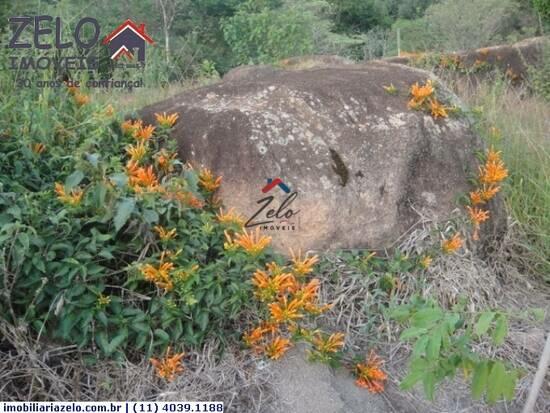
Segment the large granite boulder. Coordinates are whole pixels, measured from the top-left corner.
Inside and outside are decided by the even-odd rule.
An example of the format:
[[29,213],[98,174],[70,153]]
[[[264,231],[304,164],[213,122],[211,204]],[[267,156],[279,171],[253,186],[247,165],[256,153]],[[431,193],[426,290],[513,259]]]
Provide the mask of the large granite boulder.
[[[467,180],[477,171],[475,152],[482,149],[482,144],[464,115],[435,119],[430,114],[407,109],[408,91],[413,83],[426,81],[430,73],[396,64],[378,62],[364,65],[349,65],[286,71],[263,67],[249,78],[238,75],[217,84],[184,93],[144,109],[141,114],[145,120],[152,121],[154,112],[179,112],[180,119],[172,134],[178,140],[180,157],[205,166],[224,176],[221,195],[226,206],[235,208],[249,219],[248,228],[258,227],[273,237],[275,246],[285,252],[289,247],[306,249],[351,248],[384,248],[417,223],[420,214],[438,220],[445,220],[458,205],[457,200],[471,189]],[[437,90],[441,100],[449,104],[455,97],[440,85]],[[382,86],[393,84],[400,93],[390,95]]]

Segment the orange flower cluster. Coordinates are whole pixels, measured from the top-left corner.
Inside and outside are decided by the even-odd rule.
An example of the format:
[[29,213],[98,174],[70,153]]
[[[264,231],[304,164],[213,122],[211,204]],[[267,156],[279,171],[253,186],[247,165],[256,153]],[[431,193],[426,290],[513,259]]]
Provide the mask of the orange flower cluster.
[[[282,266],[274,262],[267,264],[265,269],[258,269],[254,274],[252,280],[255,295],[269,313],[269,318],[243,336],[244,343],[258,353],[262,353],[273,359],[278,359],[287,351],[291,344],[289,336],[299,331],[307,331],[300,327],[299,323],[307,315],[317,315],[331,307],[327,305],[323,306],[318,305],[319,279],[313,279],[307,282],[303,279],[306,273],[311,272],[313,264],[319,259],[315,257],[302,259],[292,253],[294,258],[291,264],[287,266]],[[334,334],[327,338],[317,334],[308,334],[307,339],[314,347],[316,353],[321,354],[326,358],[343,346],[343,335],[339,333]],[[305,339],[306,335],[300,333]]]
[[133,162],[138,163],[145,157],[148,151],[148,150],[147,146],[145,142],[139,142],[135,145],[130,145],[125,149],[126,153],[130,156],[130,160]]
[[384,389],[384,383],[387,378],[387,374],[380,368],[383,362],[372,350],[365,363],[358,363],[356,366],[356,374],[357,378],[355,383],[359,386],[367,389],[373,393],[381,393]]
[[174,287],[173,282],[170,276],[170,272],[174,269],[174,265],[171,261],[164,262],[165,257],[163,254],[157,268],[151,264],[146,264],[141,267],[141,271],[144,279],[153,283],[159,288],[163,289],[167,291],[171,291]]
[[129,180],[129,185],[135,192],[140,193],[145,191],[147,192],[160,191],[161,189],[158,179],[151,165],[147,167],[140,167],[134,162],[131,161],[127,164],[126,169]]
[[136,120],[134,121],[130,119],[125,121],[121,124],[121,128],[122,132],[126,135],[132,135],[134,131],[142,127],[143,122],[140,120]]
[[168,128],[172,127],[177,121],[179,117],[179,114],[175,113],[168,115],[164,111],[162,114],[158,113],[155,113],[155,117],[158,124],[163,127]]
[[457,251],[462,247],[463,243],[463,241],[459,233],[455,233],[450,239],[444,239],[442,243],[442,248],[443,252],[447,254],[451,254]]
[[34,143],[31,145],[31,149],[34,153],[39,154],[43,153],[44,152],[46,148],[44,144],[42,143]]
[[91,99],[90,98],[89,96],[81,93],[77,91],[78,92],[74,93],[74,99],[76,104],[80,107],[85,105],[89,103]]
[[156,128],[152,125],[144,126],[140,124],[139,127],[135,128],[132,133],[132,136],[138,141],[142,142],[150,139],[152,136]]
[[478,179],[479,185],[477,189],[469,194],[470,202],[473,206],[466,206],[473,228],[472,238],[475,240],[479,239],[480,224],[489,219],[489,211],[481,209],[479,206],[488,202],[500,191],[500,183],[508,176],[508,172],[501,158],[501,152],[495,150],[491,147],[487,153],[484,165],[479,167]]
[[204,189],[209,192],[214,192],[221,186],[222,176],[216,177],[213,175],[212,171],[206,168],[202,168],[199,174],[199,185]]
[[344,345],[344,341],[345,335],[342,333],[335,333],[327,337],[323,337],[321,333],[317,332],[313,338],[312,342],[315,348],[315,350],[321,354],[335,353],[341,350]]
[[168,241],[175,238],[177,234],[177,230],[175,228],[170,230],[167,229],[159,225],[158,225],[154,227],[155,233],[156,231],[159,236],[159,238],[163,241]]
[[64,185],[60,183],[55,183],[55,192],[59,200],[64,203],[70,205],[75,206],[79,205],[82,199],[84,193],[82,189],[78,188],[75,188],[71,190],[70,194],[67,194],[65,190]]
[[159,168],[166,174],[171,173],[174,169],[173,162],[176,157],[176,153],[170,153],[165,150],[166,149],[161,149],[161,150],[157,155],[156,160]]
[[271,237],[260,235],[260,227],[257,227],[255,232],[248,233],[243,227],[242,233],[239,233],[233,236],[230,235],[229,231],[225,231],[225,236],[228,241],[224,244],[225,250],[236,250],[241,248],[252,256],[256,256],[263,252],[267,248],[271,241]]
[[226,225],[234,224],[238,226],[239,227],[243,227],[245,224],[245,219],[241,216],[235,212],[234,208],[232,208],[226,213],[224,213],[222,208],[220,208],[220,210],[216,217],[218,221],[219,222],[223,224],[228,224]]
[[170,190],[165,193],[165,198],[178,201],[182,204],[196,209],[200,209],[204,207],[204,202],[197,198],[190,192],[186,191],[182,189],[177,189],[173,190]]
[[479,232],[480,224],[484,222],[489,219],[489,211],[483,210],[479,208],[475,207],[473,208],[467,205],[466,209],[467,208],[474,230],[472,237],[475,241],[479,239]]
[[408,103],[408,108],[416,110],[423,110],[430,111],[431,115],[435,118],[443,117],[444,118],[448,117],[448,108],[441,104],[434,95],[435,89],[431,80],[427,80],[427,82],[422,86],[416,83],[411,86],[410,93],[411,97]]
[[302,277],[312,272],[314,266],[318,261],[318,257],[314,256],[307,258],[301,259],[301,252],[299,249],[298,254],[295,255],[293,251],[290,250],[293,266],[293,271],[298,277]]
[[151,358],[150,361],[156,371],[157,376],[170,382],[174,380],[178,375],[184,371],[184,368],[181,360],[184,357],[185,353],[171,354],[171,350],[168,346],[164,357],[160,359]]

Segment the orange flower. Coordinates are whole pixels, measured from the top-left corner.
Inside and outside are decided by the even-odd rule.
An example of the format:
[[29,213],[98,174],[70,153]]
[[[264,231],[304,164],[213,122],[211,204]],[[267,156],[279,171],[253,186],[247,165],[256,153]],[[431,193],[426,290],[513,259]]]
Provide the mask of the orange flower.
[[430,99],[429,102],[432,116],[437,119],[437,118],[442,117],[444,118],[448,117],[447,109],[436,100],[438,99]]
[[67,89],[69,94],[74,95],[77,93],[78,93],[79,89],[77,86],[68,86],[67,82],[65,82],[67,85]]
[[424,86],[419,86],[418,82],[412,85],[410,91],[411,98],[408,104],[409,108],[413,109],[417,109],[423,105],[434,93],[434,89],[431,80],[427,80]]
[[141,192],[144,190],[150,191],[154,191],[159,189],[159,183],[152,166],[144,167],[136,167],[135,163],[130,162],[127,166],[127,172],[129,176],[129,185],[137,192]]
[[243,335],[243,340],[246,346],[251,347],[255,347],[260,340],[262,340],[263,337],[266,332],[266,330],[260,326],[256,328],[250,332]]
[[132,134],[138,129],[142,127],[142,121],[140,120],[136,120],[134,121],[130,119],[125,121],[121,124],[121,129],[125,135],[129,135]]
[[160,360],[152,358],[149,360],[156,370],[157,376],[166,380],[170,382],[174,380],[184,369],[181,360],[184,357],[185,353],[175,354],[171,355],[171,350],[168,346],[165,356]]
[[429,268],[433,260],[429,255],[426,255],[422,257],[420,261],[420,265],[425,269]]
[[170,277],[170,271],[172,271],[175,265],[171,262],[163,262],[163,258],[162,256],[158,268],[157,268],[150,264],[146,264],[142,266],[141,270],[142,274],[146,280],[152,282],[159,288],[169,291],[173,289],[173,283]]
[[263,271],[258,269],[254,274],[252,279],[252,283],[256,288],[255,294],[261,302],[272,301],[276,296],[285,292],[293,288],[296,282],[294,278],[291,274],[279,274],[271,277]]
[[157,233],[162,241],[167,241],[175,238],[177,233],[176,228],[169,230],[159,225],[154,227],[154,229]]
[[469,213],[470,219],[473,225],[474,230],[472,238],[475,240],[479,240],[479,230],[480,224],[489,219],[489,211],[483,210],[479,208],[467,206],[467,209]]
[[479,208],[467,206],[468,207],[466,207],[469,213],[470,217],[471,220],[474,225],[478,225],[489,219],[489,211],[483,210]]
[[261,235],[259,227],[257,227],[255,232],[251,232],[250,235],[243,227],[243,232],[235,235],[235,240],[230,241],[239,246],[245,250],[249,254],[253,256],[259,255],[269,245],[271,241],[271,237]]
[[271,322],[265,322],[250,332],[243,335],[243,340],[245,344],[249,347],[254,347],[257,351],[262,349],[258,344],[264,337],[267,334],[275,335],[278,331],[278,328],[276,324]]
[[176,157],[176,153],[169,153],[164,149],[162,149],[158,154],[156,158],[159,168],[166,174],[167,174],[173,171],[174,167],[173,166],[173,161]]
[[153,134],[155,127],[151,125],[149,125],[145,127],[143,125],[139,124],[139,126],[134,129],[133,132],[133,136],[136,140],[141,141],[149,140]]
[[293,323],[295,320],[303,317],[304,316],[298,312],[302,306],[298,300],[293,300],[289,303],[287,302],[287,298],[283,297],[280,301],[276,303],[272,303],[268,305],[272,319],[278,323]]
[[266,264],[266,267],[269,272],[273,275],[276,275],[281,274],[285,271],[285,267],[280,266],[280,265],[275,262],[271,262],[271,263]]
[[163,127],[169,128],[173,126],[177,121],[178,117],[179,119],[179,114],[175,113],[168,115],[164,111],[162,114],[158,113],[154,113],[158,124]]
[[295,299],[303,305],[312,304],[317,300],[318,293],[320,286],[320,281],[317,279],[312,279],[308,284],[304,285],[298,290],[294,294]]
[[112,105],[110,104],[108,104],[105,109],[104,112],[105,116],[110,117],[114,115],[115,111]]
[[172,188],[165,193],[165,199],[175,200],[185,205],[190,207],[199,209],[203,207],[204,203],[199,199],[194,196],[191,192],[185,190],[178,185],[176,188]]
[[335,333],[326,338],[326,339],[321,336],[321,334],[317,334],[313,339],[313,344],[318,351],[322,353],[335,353],[339,351],[344,345],[344,341],[345,335],[342,333]]
[[291,345],[289,340],[285,338],[280,337],[276,337],[273,341],[266,345],[265,350],[266,355],[270,358],[276,360],[280,358],[289,349]]
[[64,203],[74,206],[78,205],[81,201],[84,193],[80,188],[76,188],[72,189],[70,194],[67,194],[65,190],[64,185],[60,183],[55,183],[55,192],[59,200]]
[[199,183],[205,190],[209,192],[213,192],[217,190],[221,184],[222,178],[221,176],[215,178],[213,174],[208,168],[202,168],[199,174]]
[[463,240],[461,238],[459,233],[455,233],[453,237],[450,239],[445,239],[442,243],[442,250],[447,254],[451,254],[455,252],[461,248],[463,244]]
[[235,214],[234,208],[231,208],[225,215],[222,208],[220,208],[220,212],[216,215],[217,221],[223,224],[235,224],[239,226],[239,227],[243,227],[245,223],[245,219],[236,213]]
[[474,206],[476,205],[483,204],[490,200],[500,191],[500,187],[495,185],[489,185],[491,186],[484,185],[482,188],[478,189],[474,192],[470,192],[470,198],[471,202]]
[[319,260],[317,255],[308,258],[301,259],[301,251],[298,251],[298,255],[295,255],[291,248],[290,252],[292,259],[293,266],[293,271],[297,277],[301,277],[306,275],[312,272],[314,266]]
[[78,107],[88,104],[90,101],[90,97],[79,92],[77,92],[74,94],[74,98],[76,103]]
[[508,175],[508,171],[505,167],[504,163],[500,157],[500,152],[496,151],[492,148],[488,152],[486,159],[485,165],[479,168],[479,178],[481,183],[490,185],[492,184],[496,184],[504,180]]
[[356,365],[356,372],[357,378],[355,383],[359,386],[367,389],[373,393],[381,393],[384,389],[384,381],[388,378],[385,372],[381,370],[382,361],[372,350],[366,362],[367,363],[360,363]]
[[42,143],[34,143],[31,145],[31,149],[34,153],[39,154],[43,153],[44,152],[46,148],[44,144]]
[[139,142],[135,145],[129,145],[125,150],[130,157],[131,161],[138,162],[142,160],[143,158],[147,153],[148,149],[145,142]]

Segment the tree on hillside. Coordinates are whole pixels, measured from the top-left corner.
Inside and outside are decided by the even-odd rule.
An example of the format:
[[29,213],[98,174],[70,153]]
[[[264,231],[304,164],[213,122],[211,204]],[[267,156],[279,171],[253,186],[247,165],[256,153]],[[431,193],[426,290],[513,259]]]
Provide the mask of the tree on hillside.
[[328,0],[334,9],[335,31],[345,33],[365,33],[377,26],[389,27],[391,24],[391,20],[388,9],[388,2],[381,0]]
[[533,5],[535,9],[539,14],[540,18],[547,23],[550,23],[550,1],[548,0],[533,0]]
[[513,27],[519,5],[513,0],[445,0],[431,6],[426,11],[425,22],[433,37],[435,48],[450,50],[457,50],[481,47],[497,43],[503,40]]

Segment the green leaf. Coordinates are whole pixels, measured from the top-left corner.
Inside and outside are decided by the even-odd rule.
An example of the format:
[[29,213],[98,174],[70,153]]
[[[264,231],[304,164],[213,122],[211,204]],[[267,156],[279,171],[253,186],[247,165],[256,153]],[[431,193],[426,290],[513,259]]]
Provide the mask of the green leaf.
[[474,327],[474,332],[479,336],[480,336],[484,334],[488,331],[489,327],[495,316],[495,313],[489,311],[487,312],[482,313]]
[[112,339],[108,346],[108,354],[111,354],[126,341],[128,335],[128,331],[126,329],[122,329],[120,333]]
[[209,319],[208,312],[204,311],[203,310],[197,317],[197,322],[201,331],[205,331],[207,327]]
[[402,332],[400,336],[400,340],[406,340],[410,338],[413,338],[418,337],[426,333],[428,329],[424,328],[411,327],[406,329]]
[[421,356],[426,351],[426,347],[430,339],[430,335],[425,335],[417,340],[414,346],[412,356],[413,358],[417,358]]
[[109,345],[106,332],[101,331],[97,332],[95,336],[96,342],[99,347],[103,352],[107,354]]
[[125,198],[118,203],[116,211],[114,218],[115,231],[117,232],[125,225],[132,213],[135,207],[135,199],[131,198]]
[[503,363],[499,361],[495,361],[490,371],[488,379],[487,396],[487,400],[489,404],[494,404],[500,399],[503,394],[504,387],[506,383],[506,372]]
[[410,366],[409,373],[402,381],[400,384],[401,389],[406,390],[410,389],[418,382],[423,379],[423,378],[426,373],[426,365],[425,361],[421,359],[417,359],[412,362]]
[[83,178],[84,178],[84,174],[81,170],[77,170],[67,177],[65,181],[65,189],[70,190],[79,185]]
[[155,336],[161,340],[161,341],[166,343],[169,342],[170,338],[168,334],[163,330],[161,329],[155,329],[154,334]]
[[159,216],[157,212],[153,210],[149,209],[147,209],[143,211],[142,215],[145,221],[150,224],[157,223],[159,222]]
[[475,367],[472,382],[472,395],[473,399],[477,400],[481,398],[486,389],[487,385],[488,376],[489,370],[487,362],[481,362]]
[[500,345],[503,343],[508,331],[508,324],[507,317],[502,314],[497,317],[496,324],[495,328],[492,335],[493,343],[496,345]]
[[517,378],[517,372],[515,371],[511,371],[513,372],[508,372],[505,376],[502,391],[504,398],[509,401],[513,400],[515,395],[515,390]]
[[442,311],[438,308],[424,308],[415,313],[412,319],[414,326],[420,328],[427,328],[431,326],[442,318]]
[[433,330],[429,341],[426,348],[426,356],[428,359],[433,360],[439,357],[442,339],[442,334],[441,327]]
[[428,373],[423,376],[423,386],[426,397],[429,400],[433,400],[435,388],[435,375],[432,373]]

